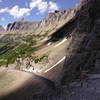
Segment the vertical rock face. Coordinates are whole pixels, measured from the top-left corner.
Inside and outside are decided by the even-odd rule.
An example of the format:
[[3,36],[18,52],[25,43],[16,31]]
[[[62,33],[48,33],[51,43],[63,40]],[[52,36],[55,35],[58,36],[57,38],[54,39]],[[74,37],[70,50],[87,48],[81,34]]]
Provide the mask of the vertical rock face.
[[0,31],[5,31],[5,30],[0,24]]
[[100,1],[98,0],[82,0],[79,6],[80,9],[77,11],[76,16],[77,16],[75,20],[76,20],[76,26],[70,34],[72,38],[72,40],[69,47],[68,48],[67,52],[68,54],[65,63],[64,67],[65,73],[64,79],[69,79],[82,72],[83,70],[88,71],[93,71],[100,70],[100,38]]

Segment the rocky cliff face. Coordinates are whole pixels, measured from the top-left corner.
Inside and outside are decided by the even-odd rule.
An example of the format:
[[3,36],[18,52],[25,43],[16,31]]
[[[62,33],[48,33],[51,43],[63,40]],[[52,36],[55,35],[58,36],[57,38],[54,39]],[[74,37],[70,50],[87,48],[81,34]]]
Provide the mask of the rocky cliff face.
[[0,31],[5,31],[5,30],[0,24]]
[[67,10],[61,11],[56,11],[53,13],[48,13],[50,14],[41,21],[41,25],[42,27],[47,26],[53,25],[56,24],[56,26],[59,22],[63,21],[67,21],[73,18],[75,14],[75,9],[71,9]]
[[[71,30],[70,31],[70,35],[72,38],[72,40],[69,47],[68,48],[67,52],[67,56],[64,67],[65,72],[65,76],[64,79],[67,80],[73,78],[71,77],[75,78],[77,74],[78,75],[81,76],[82,72],[100,72],[100,1],[98,0],[82,0],[79,6],[80,9],[77,11],[76,16],[77,16],[75,20],[71,23],[70,27],[72,27],[74,22],[76,22],[75,25],[75,27]],[[67,35],[67,30],[66,33]],[[66,26],[65,28],[67,28]]]
[[8,24],[7,29],[7,31],[33,31],[34,33],[34,31],[42,29],[43,30],[44,28],[44,30],[49,27],[50,28],[46,30],[49,30],[53,27],[55,27],[62,23],[65,23],[73,18],[75,15],[76,10],[74,9],[68,9],[70,10],[60,11],[56,11],[53,13],[51,13],[41,21],[39,22],[30,22],[25,20],[17,21],[13,23]]
[[25,20],[21,20],[13,23],[8,24],[7,29],[7,31],[17,31],[15,30],[24,31],[28,31],[26,30],[30,31],[28,30],[33,30],[37,28],[39,26],[39,22],[30,22]]

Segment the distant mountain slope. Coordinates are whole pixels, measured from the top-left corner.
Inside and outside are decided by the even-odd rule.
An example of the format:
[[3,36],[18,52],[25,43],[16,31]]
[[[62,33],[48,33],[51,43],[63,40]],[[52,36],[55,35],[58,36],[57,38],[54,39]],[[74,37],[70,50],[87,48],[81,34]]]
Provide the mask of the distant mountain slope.
[[39,22],[30,22],[25,20],[21,20],[13,23],[11,23],[7,25],[7,31],[12,31],[17,30],[22,31],[29,30],[33,30],[37,28],[39,24]]
[[5,30],[0,24],[0,31],[5,31]]
[[75,9],[68,9],[70,10],[60,11],[56,11],[53,13],[47,14],[49,15],[42,20],[43,21],[36,22],[32,22],[24,20],[17,21],[13,23],[8,24],[7,27],[7,31],[18,31],[22,32],[20,31],[35,32],[35,34],[37,30],[38,31],[41,33],[42,30],[44,34],[45,31],[49,31],[55,29],[59,26],[61,26],[66,23],[67,23],[67,21],[71,20],[75,15],[75,11],[76,13]]

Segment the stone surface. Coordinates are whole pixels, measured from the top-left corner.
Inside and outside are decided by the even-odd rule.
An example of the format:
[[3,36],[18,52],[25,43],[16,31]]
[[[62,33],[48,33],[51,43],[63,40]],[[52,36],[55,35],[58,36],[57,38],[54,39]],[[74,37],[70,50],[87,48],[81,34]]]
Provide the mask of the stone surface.
[[18,31],[16,30],[23,31],[28,31],[26,30],[30,31],[28,30],[33,30],[37,28],[39,24],[39,22],[30,22],[25,20],[21,20],[16,22],[8,24],[7,27],[7,31]]
[[[75,78],[77,74],[81,72],[83,70],[88,70],[95,73],[95,70],[98,70],[100,65],[99,60],[100,44],[100,12],[100,1],[98,0],[82,0],[80,4],[79,5],[79,9],[76,14],[77,18],[73,20],[76,20],[75,26],[72,30],[70,34],[72,38],[72,40],[69,47],[67,48],[69,48],[66,52],[68,53],[68,57],[66,59],[65,66],[64,64],[65,75],[64,77],[66,81],[68,78],[72,79],[72,77]],[[74,25],[72,24],[71,24],[70,27]]]
[[42,77],[35,75],[31,73],[27,73],[23,71],[14,70],[10,69],[11,70],[2,67],[1,69],[0,67],[0,100],[15,100],[13,99],[18,100],[30,100],[30,96],[33,100],[34,95],[40,94],[43,93],[47,93],[51,91],[51,93],[55,90],[55,86],[54,82],[51,81]]
[[[95,74],[97,75],[90,75],[88,76],[93,78],[92,79],[90,78],[78,82],[78,81],[70,83],[69,86],[62,86],[56,89],[55,93],[51,94],[40,95],[39,97],[36,97],[36,100],[99,100],[100,98],[100,74]],[[99,75],[99,79],[95,79],[98,78]]]
[[[38,94],[34,96],[35,95],[29,94],[27,98],[24,98],[24,100],[100,100],[100,79],[95,79],[96,77],[98,78],[98,76],[100,77],[100,75],[100,74],[97,75],[89,75],[93,78],[92,79],[90,78],[83,80],[70,83],[69,86],[65,85],[57,87],[55,91],[53,92],[51,92],[43,94]],[[16,97],[15,100],[17,100]],[[20,97],[19,100],[21,100]],[[14,99],[9,99],[12,100]]]

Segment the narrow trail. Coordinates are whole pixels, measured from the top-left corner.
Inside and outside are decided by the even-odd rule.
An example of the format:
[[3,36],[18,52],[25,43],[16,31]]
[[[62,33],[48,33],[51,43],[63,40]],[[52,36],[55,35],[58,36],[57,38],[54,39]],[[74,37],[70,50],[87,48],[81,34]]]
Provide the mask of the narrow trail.
[[54,82],[51,81],[45,78],[39,76],[32,73],[25,72],[23,71],[13,70],[3,69],[3,71],[0,67],[1,71],[0,69],[0,100],[29,100],[30,96],[34,96],[34,95],[43,93],[47,93],[51,91],[51,92],[55,91],[56,88]]
[[[10,94],[4,97],[5,98],[0,98],[0,100],[100,100],[100,74],[92,74],[90,75],[85,79],[80,81],[71,82],[68,86],[66,85],[57,86],[56,88],[51,89],[51,87],[53,87],[50,82],[50,81],[47,80],[41,77],[36,76],[36,77],[35,81],[39,79],[39,80],[43,80],[43,84],[42,81],[39,81],[40,83],[36,82],[36,85],[32,80],[27,82],[29,83],[22,86],[24,87],[19,87],[21,88],[13,92],[13,94]],[[47,87],[44,89],[44,93],[42,90],[42,92],[38,92],[37,94],[34,95],[34,90],[35,91],[36,94],[36,91],[36,90],[38,91],[42,89],[40,88],[41,87],[43,87],[44,86],[45,84]],[[41,86],[40,85],[39,89],[33,90],[35,86],[35,89],[38,84],[42,83]],[[50,85],[49,86],[48,88],[48,85]],[[47,86],[46,84],[47,84],[48,84]]]
[[44,72],[45,73],[46,73],[58,65],[63,61],[65,60],[66,56],[64,56],[64,57],[51,67]]

